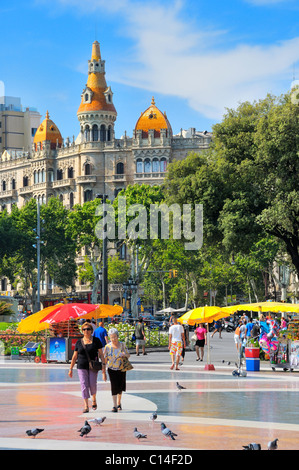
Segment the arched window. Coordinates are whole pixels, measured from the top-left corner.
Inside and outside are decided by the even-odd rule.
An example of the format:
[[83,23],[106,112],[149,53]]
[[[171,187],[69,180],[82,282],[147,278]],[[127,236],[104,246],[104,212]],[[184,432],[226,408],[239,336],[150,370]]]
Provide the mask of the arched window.
[[57,180],[62,180],[63,178],[63,171],[62,169],[58,169],[57,172]]
[[69,167],[68,170],[68,177],[69,179],[74,178],[74,172],[73,167]]
[[86,165],[85,163],[85,175],[91,175],[91,166],[88,162]]
[[2,191],[6,191],[6,181],[2,181]]
[[53,182],[54,180],[54,173],[53,169],[49,169],[48,172],[48,180],[49,182]]
[[74,197],[73,193],[70,193],[70,209],[72,209],[74,204]]
[[155,172],[159,172],[160,170],[159,164],[159,160],[156,158],[154,158],[152,162],[152,171]]
[[161,158],[160,163],[161,172],[165,172],[167,167],[167,163],[166,158],[162,157],[164,158]]
[[23,179],[23,187],[27,187],[29,183],[29,181],[28,176],[24,176]]
[[60,194],[59,196],[59,200],[62,204],[63,202],[63,194]]
[[11,188],[12,190],[16,189],[16,182],[14,178],[12,178],[11,183]]
[[141,159],[137,159],[136,164],[136,173],[143,173],[143,161]]
[[90,139],[90,129],[88,125],[85,127],[84,134],[84,139],[85,141],[89,141]]
[[98,141],[98,127],[95,123],[92,128],[92,141]]
[[108,126],[107,137],[107,141],[111,141],[112,135],[112,129],[111,125]]
[[106,141],[106,128],[104,124],[102,124],[100,128],[100,141]]
[[85,101],[88,101],[89,100],[89,96],[87,92],[85,95]]
[[144,172],[146,173],[150,173],[151,171],[151,163],[150,159],[145,159],[144,164]]
[[121,162],[119,162],[116,167],[116,172],[118,175],[123,174],[124,174],[124,164]]
[[85,190],[84,193],[84,202],[87,202],[92,200],[92,190]]
[[37,184],[38,182],[38,176],[36,171],[34,171],[34,184]]
[[42,169],[41,174],[41,182],[45,182],[45,171],[46,170]]

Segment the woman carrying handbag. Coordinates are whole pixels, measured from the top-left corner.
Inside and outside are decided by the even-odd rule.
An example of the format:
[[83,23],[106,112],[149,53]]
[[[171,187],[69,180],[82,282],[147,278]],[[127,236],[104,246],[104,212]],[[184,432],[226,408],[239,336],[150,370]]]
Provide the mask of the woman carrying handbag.
[[77,360],[77,369],[81,387],[82,397],[84,401],[84,408],[83,412],[85,413],[89,411],[89,406],[88,401],[91,395],[92,399],[92,409],[95,410],[97,409],[96,395],[97,391],[97,376],[99,367],[94,366],[94,362],[98,362],[98,356],[101,360],[103,381],[106,381],[106,376],[105,361],[102,349],[102,344],[100,340],[92,335],[93,331],[91,324],[86,321],[82,326],[83,338],[78,340],[76,343],[70,366],[69,375],[72,379],[72,370]]
[[117,412],[122,409],[121,402],[122,392],[126,391],[126,371],[123,371],[123,357],[128,359],[130,355],[124,343],[120,342],[118,336],[118,331],[116,328],[112,328],[108,331],[108,335],[110,339],[110,343],[106,344],[104,351],[104,357],[108,368],[108,372],[111,384],[111,389],[113,404],[112,412]]

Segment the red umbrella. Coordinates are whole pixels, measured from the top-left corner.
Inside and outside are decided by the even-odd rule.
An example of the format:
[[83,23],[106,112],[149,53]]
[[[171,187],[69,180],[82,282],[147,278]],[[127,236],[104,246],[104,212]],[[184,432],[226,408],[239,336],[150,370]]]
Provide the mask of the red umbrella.
[[94,316],[96,317],[100,308],[96,305],[92,304],[78,303],[70,303],[68,304],[64,304],[59,306],[47,315],[40,321],[46,322],[51,324],[69,320],[74,319],[84,318],[85,315],[90,314],[94,312]]

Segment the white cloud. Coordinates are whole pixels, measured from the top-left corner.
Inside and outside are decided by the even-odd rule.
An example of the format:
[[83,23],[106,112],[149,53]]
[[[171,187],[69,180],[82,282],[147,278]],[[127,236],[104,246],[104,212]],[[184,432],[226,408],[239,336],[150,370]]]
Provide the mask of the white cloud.
[[[114,67],[109,66],[109,71],[114,70],[109,79],[148,90],[153,94],[158,93],[176,96],[186,100],[191,107],[211,119],[220,119],[226,107],[235,107],[240,101],[264,98],[267,92],[275,90],[281,80],[289,74],[291,83],[291,71],[293,64],[299,60],[299,37],[266,46],[241,44],[233,46],[227,41],[231,48],[224,47],[230,32],[207,29],[186,18],[183,1],[178,1],[170,6],[156,2],[147,3],[130,0],[110,0],[109,12],[117,12],[122,15],[122,33],[133,39],[134,46],[126,56],[126,60]],[[89,0],[92,8],[105,8],[103,0]],[[64,3],[79,5],[79,0],[59,0]],[[270,0],[251,0],[257,3],[270,2]]]

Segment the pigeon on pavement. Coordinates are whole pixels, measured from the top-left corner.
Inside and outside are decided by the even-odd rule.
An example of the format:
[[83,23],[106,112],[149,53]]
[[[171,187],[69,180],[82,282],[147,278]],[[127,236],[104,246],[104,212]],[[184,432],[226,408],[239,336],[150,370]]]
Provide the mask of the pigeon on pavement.
[[135,436],[138,440],[142,438],[147,438],[147,435],[143,434],[137,430],[136,426],[134,429],[134,438]]
[[175,440],[175,437],[173,437],[178,435],[173,432],[167,427],[166,427],[165,423],[161,423],[161,430],[164,436],[171,438],[173,440]]
[[269,441],[268,444],[268,450],[277,450],[278,446],[277,443],[278,439],[274,439],[273,441]]
[[106,419],[106,417],[101,417],[103,418],[98,418],[90,419],[89,422],[93,422],[96,425],[101,425]]
[[154,421],[157,419],[157,412],[153,412],[150,416],[150,418],[153,422]]
[[90,434],[91,429],[92,429],[87,420],[86,420],[83,427],[79,430],[77,431],[80,432],[80,437],[86,436],[84,437],[86,437],[89,432]]
[[256,443],[250,443],[249,445],[245,446],[243,446],[244,450],[261,450],[261,445]]
[[44,431],[44,429],[36,428],[34,428],[30,430],[25,431],[27,432],[25,433],[29,436],[33,436],[34,438],[40,433]]
[[177,382],[176,383],[177,389],[180,390],[185,389],[187,388],[181,385]]

